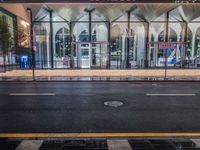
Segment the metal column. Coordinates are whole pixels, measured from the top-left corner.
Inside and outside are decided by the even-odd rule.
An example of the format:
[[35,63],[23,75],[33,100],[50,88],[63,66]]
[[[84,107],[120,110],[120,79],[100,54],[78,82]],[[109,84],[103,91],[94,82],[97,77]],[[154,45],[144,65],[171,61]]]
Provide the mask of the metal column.
[[49,9],[50,23],[50,42],[51,56],[51,60],[50,58],[51,62],[51,68],[54,68],[54,53],[53,40],[53,27],[52,16],[52,12],[54,11],[50,10]]
[[146,35],[146,47],[145,60],[145,68],[148,68],[149,64],[148,62],[151,60],[148,60],[148,54],[149,42],[148,44],[149,40],[149,22],[147,22],[147,26]]
[[[129,56],[130,48],[130,36],[129,38],[130,34],[129,36],[128,34],[127,42],[127,52],[126,50],[127,54],[126,57],[127,55],[126,60],[126,68],[130,68],[131,67],[130,64]],[[130,19],[131,11],[127,11],[128,17],[128,33],[129,35],[130,31]]]
[[111,24],[112,23],[108,22],[108,43],[109,41],[107,56],[108,54],[108,59],[107,68],[109,68],[110,70],[111,64]]
[[30,14],[30,35],[31,33],[30,38],[31,45],[32,59],[32,73],[33,81],[35,81],[35,52],[33,48],[33,23],[32,12],[31,8],[27,8],[27,10]]
[[87,12],[89,13],[89,41],[91,44],[92,40],[92,33],[91,24],[92,16],[91,15],[92,11]]
[[75,45],[72,44],[73,40],[73,32],[72,23],[71,21],[69,25],[70,31],[70,68],[74,68],[74,49],[73,46]]
[[[185,30],[184,34],[184,38],[181,40],[186,43],[183,45],[182,46],[182,50],[183,50],[181,54],[181,67],[183,67],[184,60],[183,62],[184,59],[185,61],[186,55],[186,49],[188,42],[187,44],[188,40],[188,22],[184,21],[185,23],[185,28],[184,32]],[[189,59],[190,59],[188,56],[188,69],[189,67]]]
[[[165,39],[164,37],[165,42],[168,42],[168,32],[169,28],[168,30],[169,26],[169,10],[166,15],[166,24],[165,28],[166,26],[165,33]],[[168,63],[167,58],[167,50],[165,50],[165,79],[167,79],[167,61]]]

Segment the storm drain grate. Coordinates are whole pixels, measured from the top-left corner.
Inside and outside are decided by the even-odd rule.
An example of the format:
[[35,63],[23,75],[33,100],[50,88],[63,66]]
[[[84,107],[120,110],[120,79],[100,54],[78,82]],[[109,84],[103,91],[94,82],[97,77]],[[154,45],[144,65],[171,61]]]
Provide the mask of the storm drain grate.
[[190,140],[182,140],[184,141],[178,140],[180,141],[172,140],[129,140],[130,146],[131,146],[133,150],[200,150],[200,146],[199,148],[195,143]]
[[62,150],[64,143],[64,141],[52,140],[47,140],[49,141],[44,141],[41,146],[40,149],[41,150]]
[[19,145],[21,141],[17,141],[2,139],[0,139],[0,150],[15,150],[18,145]]
[[105,106],[114,107],[116,108],[124,105],[124,103],[120,101],[108,101],[104,102],[104,104]]

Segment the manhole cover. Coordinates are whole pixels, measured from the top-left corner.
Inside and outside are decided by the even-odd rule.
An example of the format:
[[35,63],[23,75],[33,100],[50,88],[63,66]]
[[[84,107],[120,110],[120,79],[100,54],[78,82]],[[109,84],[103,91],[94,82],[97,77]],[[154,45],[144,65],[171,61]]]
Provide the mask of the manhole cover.
[[112,107],[119,107],[123,105],[123,102],[119,101],[108,101],[104,102],[104,105]]

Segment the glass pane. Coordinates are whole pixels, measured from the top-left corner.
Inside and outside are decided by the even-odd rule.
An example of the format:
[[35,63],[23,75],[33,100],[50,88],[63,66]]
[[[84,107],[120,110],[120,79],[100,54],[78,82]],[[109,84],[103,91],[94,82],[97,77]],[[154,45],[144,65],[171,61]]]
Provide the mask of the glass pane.
[[127,30],[128,24],[126,23],[122,23],[116,22],[112,24],[111,33],[111,60],[110,65],[111,63],[111,68],[124,68],[126,67],[127,49],[126,50]]
[[90,44],[88,43],[77,43],[77,54],[78,68],[90,68]]
[[49,32],[48,27],[49,29],[49,23],[37,23],[36,25],[35,23],[33,28],[34,34],[34,41],[35,57],[35,67],[38,68],[49,68],[51,67],[50,63],[51,65],[50,46],[50,42],[48,36],[49,38]]
[[54,38],[54,60],[55,68],[69,68],[70,66],[70,59],[71,49],[70,36],[70,32],[69,27],[67,23],[53,23]]
[[89,42],[89,23],[87,22],[76,22],[75,24],[74,22],[73,35],[73,41],[76,42]]
[[107,43],[108,39],[108,31],[107,24],[105,23],[92,23],[92,42],[99,42],[106,41]]
[[128,35],[129,41],[129,58],[131,66],[131,68],[140,68],[144,66],[144,62],[146,53],[145,54],[146,44],[146,28],[146,24],[144,23],[131,23],[130,26],[131,30],[130,30]]

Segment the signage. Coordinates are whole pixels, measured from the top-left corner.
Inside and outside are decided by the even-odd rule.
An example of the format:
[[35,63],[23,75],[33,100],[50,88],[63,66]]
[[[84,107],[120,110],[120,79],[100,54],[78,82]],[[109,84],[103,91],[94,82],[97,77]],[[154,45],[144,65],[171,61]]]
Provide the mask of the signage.
[[171,48],[175,48],[176,46],[176,44],[172,43],[159,43],[159,49],[162,49],[167,50]]

